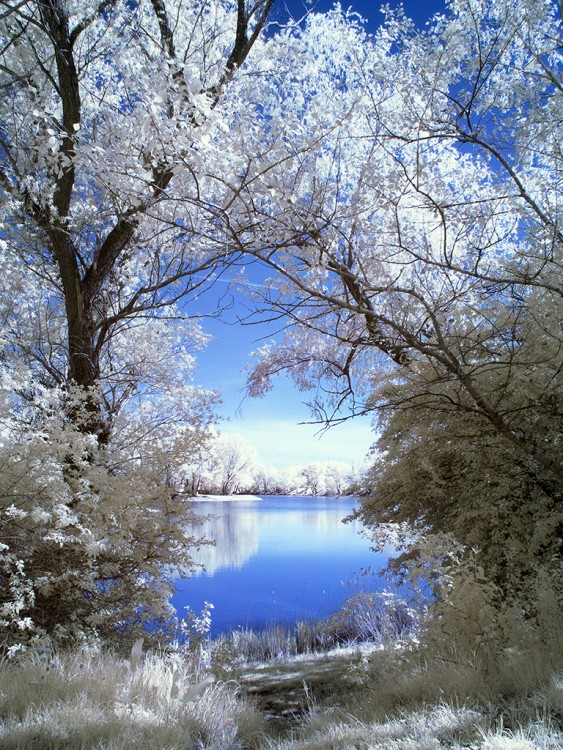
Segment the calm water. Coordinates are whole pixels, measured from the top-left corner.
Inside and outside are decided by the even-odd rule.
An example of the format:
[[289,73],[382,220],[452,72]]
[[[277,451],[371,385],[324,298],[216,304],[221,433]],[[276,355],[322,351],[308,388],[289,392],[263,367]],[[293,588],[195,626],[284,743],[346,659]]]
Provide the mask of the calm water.
[[386,564],[386,554],[371,552],[369,541],[360,534],[361,526],[358,522],[343,524],[341,520],[352,512],[356,501],[347,499],[272,496],[257,500],[206,502],[197,503],[198,513],[215,515],[204,526],[204,535],[216,541],[216,546],[202,549],[196,559],[205,564],[205,571],[187,580],[177,580],[178,591],[171,601],[182,616],[186,605],[200,613],[205,600],[214,604],[212,635],[240,627],[263,628],[274,623],[292,626],[297,619],[313,619],[328,616],[337,609],[343,600],[360,590],[376,591],[385,588],[385,582],[375,574]]

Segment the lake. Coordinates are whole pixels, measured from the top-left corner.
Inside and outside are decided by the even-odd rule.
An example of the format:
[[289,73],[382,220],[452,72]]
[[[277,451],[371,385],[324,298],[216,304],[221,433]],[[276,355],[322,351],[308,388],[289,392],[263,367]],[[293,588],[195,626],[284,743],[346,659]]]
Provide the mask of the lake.
[[385,588],[385,582],[376,574],[387,562],[387,554],[371,552],[369,540],[361,534],[360,522],[342,523],[342,519],[350,515],[358,501],[350,498],[266,496],[255,500],[197,502],[196,511],[203,516],[213,514],[213,518],[205,522],[201,531],[217,545],[204,548],[193,557],[205,565],[205,572],[196,573],[191,579],[177,579],[177,591],[171,600],[181,617],[187,605],[198,614],[206,601],[213,603],[211,635],[239,628],[263,629],[274,624],[292,626],[296,621],[323,618],[333,613],[347,597],[360,591],[378,591]]

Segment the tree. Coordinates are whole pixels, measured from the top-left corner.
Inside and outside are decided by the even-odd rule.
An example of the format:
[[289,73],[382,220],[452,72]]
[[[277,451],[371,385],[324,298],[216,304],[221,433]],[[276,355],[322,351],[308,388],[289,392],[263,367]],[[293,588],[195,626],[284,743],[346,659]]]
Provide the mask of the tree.
[[[498,640],[513,638],[514,614],[549,630],[555,623],[543,622],[547,599],[552,610],[563,598],[560,573],[562,515],[560,501],[534,463],[466,403],[464,411],[458,407],[459,394],[452,383],[450,405],[429,405],[435,374],[433,368],[419,368],[416,379],[384,383],[378,395],[398,406],[386,410],[380,421],[381,433],[377,445],[381,453],[367,479],[368,492],[359,515],[375,532],[374,537],[380,545],[392,539],[399,553],[391,566],[395,571],[429,582],[440,599],[447,599],[449,606],[441,615],[455,631],[461,623],[451,623],[452,602],[457,616],[475,605],[478,595],[481,614],[492,608],[476,628],[474,636]],[[521,354],[523,361],[535,363],[532,372],[523,367],[506,382],[506,372],[492,370],[476,377],[489,381],[482,387],[493,388],[496,383],[503,408],[516,413],[526,408],[528,420],[534,419],[534,432],[550,444],[560,441],[561,419],[551,392],[546,400],[546,383],[557,381],[558,342],[542,335],[544,326],[538,324],[550,312],[538,308]],[[481,590],[472,600],[467,589],[450,590],[457,576],[463,585],[469,575]],[[449,386],[442,384],[441,393],[446,397]]]
[[[208,284],[210,275],[227,262],[215,243],[207,237],[214,217],[199,207],[220,197],[205,176],[225,167],[217,144],[207,145],[221,126],[220,101],[237,68],[244,62],[265,22],[273,0],[264,0],[247,9],[245,2],[200,2],[189,8],[159,0],[123,4],[113,0],[69,6],[58,0],[7,3],[2,18],[2,83],[5,109],[1,135],[5,249],[43,280],[51,304],[63,318],[67,336],[63,347],[41,349],[35,342],[14,342],[14,347],[24,350],[44,380],[60,385],[70,381],[89,394],[90,419],[83,427],[103,441],[108,439],[112,415],[141,379],[132,365],[124,371],[111,364],[117,348],[113,339],[140,321],[161,314],[178,317],[176,302]],[[93,394],[103,380],[100,400]]]
[[240,435],[231,435],[224,433],[216,436],[209,448],[207,459],[208,468],[207,491],[225,495],[238,492],[250,484],[252,471],[256,462],[256,449]]
[[249,489],[253,494],[264,495],[283,494],[277,491],[281,488],[280,472],[273,467],[268,465],[258,464],[253,474],[252,483]]
[[[443,531],[442,509],[457,557],[478,546],[486,580],[501,587],[497,600],[525,602],[534,585],[522,586],[525,570],[543,571],[554,583],[559,566],[561,481],[560,439],[561,200],[561,17],[559,3],[531,1],[482,3],[472,0],[451,0],[446,17],[437,17],[428,31],[420,32],[403,16],[389,12],[386,25],[370,41],[356,22],[338,12],[313,18],[299,44],[316,49],[296,88],[302,97],[300,126],[279,124],[269,130],[284,168],[267,170],[270,201],[260,203],[255,182],[248,180],[236,224],[231,216],[232,241],[274,270],[270,285],[256,296],[256,316],[284,319],[287,332],[279,345],[264,345],[249,379],[250,392],[258,396],[270,387],[270,376],[286,368],[303,389],[318,389],[313,406],[319,419],[329,422],[360,412],[379,414],[384,431],[380,448],[390,452],[372,478],[372,493],[360,515],[370,524],[403,519],[425,533]],[[500,573],[504,561],[518,557],[528,522],[536,540],[512,574]],[[331,91],[331,127],[319,128],[318,91]],[[511,507],[519,509],[514,527],[501,523]],[[247,208],[260,204],[263,213],[258,224]],[[279,70],[283,85],[299,73]],[[332,43],[331,66],[325,65],[324,49]],[[501,545],[490,542],[498,532]],[[475,501],[464,506],[469,492]]]
[[318,495],[321,490],[321,484],[323,480],[323,468],[324,468],[320,462],[315,462],[305,465],[301,471],[301,476],[304,481],[304,490],[306,494]]
[[353,467],[341,461],[329,461],[325,467],[325,490],[326,494],[339,496],[348,493],[353,482]]
[[[197,427],[183,431],[164,429],[157,443],[146,426],[132,419],[122,424],[111,444],[111,453],[95,451],[92,438],[57,413],[58,395],[47,394],[41,401],[45,410],[34,409],[35,424],[31,426],[10,414],[9,391],[2,388],[2,434],[0,440],[0,473],[2,540],[0,547],[0,621],[3,647],[14,648],[47,635],[63,642],[94,634],[106,639],[139,635],[150,622],[152,636],[169,634],[173,628],[173,610],[168,603],[176,570],[193,570],[191,551],[206,543],[197,533],[198,519],[167,479],[170,466],[203,440]],[[68,455],[73,459],[72,471],[68,467]]]
[[303,466],[294,465],[280,469],[259,464],[253,473],[252,483],[247,489],[255,494],[278,495],[313,494],[333,496],[348,495],[354,494],[357,490],[360,478],[365,472],[359,467],[347,464],[341,461],[314,462]]
[[25,0],[4,3],[0,17],[2,113],[0,121],[1,259],[5,287],[0,303],[3,423],[1,453],[3,476],[1,514],[0,619],[9,640],[45,632],[74,634],[92,629],[104,635],[135,629],[143,620],[166,619],[171,570],[180,557],[189,569],[189,547],[199,543],[176,519],[191,517],[178,492],[177,472],[187,454],[200,450],[212,417],[213,394],[191,386],[195,350],[206,341],[196,319],[190,318],[186,300],[205,290],[234,259],[216,239],[216,206],[225,207],[224,177],[238,169],[236,150],[225,154],[220,143],[223,130],[244,119],[244,95],[228,94],[263,28],[273,1],[202,0],[187,6],[175,0],[77,2]]
[[[557,3],[455,0],[423,33],[400,14],[387,11],[387,24],[371,39],[357,16],[337,8],[260,40],[271,2],[207,0],[185,9],[178,1],[64,3],[10,2],[1,16],[3,112],[0,136],[4,266],[13,290],[31,289],[27,308],[14,303],[14,294],[2,296],[2,351],[6,456],[14,433],[20,446],[16,503],[8,481],[2,506],[8,532],[3,553],[5,590],[13,591],[2,606],[18,630],[34,598],[44,553],[35,554],[33,583],[25,578],[23,552],[11,550],[31,496],[45,509],[66,508],[73,523],[103,542],[100,507],[111,501],[98,488],[133,469],[155,471],[168,503],[179,499],[175,479],[184,438],[197,454],[209,423],[211,396],[191,387],[192,343],[204,342],[197,323],[188,319],[187,296],[201,291],[230,265],[258,262],[272,270],[272,280],[253,292],[257,318],[279,319],[287,331],[279,346],[263,346],[248,385],[254,395],[264,392],[273,373],[288,368],[302,389],[317,389],[312,409],[326,423],[368,410],[379,416],[394,472],[401,476],[404,462],[425,454],[427,437],[448,434],[431,468],[447,484],[453,470],[447,455],[454,435],[462,464],[478,462],[482,445],[503,459],[506,476],[526,476],[531,488],[510,500],[533,508],[533,522],[542,525],[546,550],[555,550],[561,477],[559,408],[561,269],[560,173],[561,21]],[[489,542],[469,536],[460,497],[452,495],[448,535],[440,531],[437,482],[425,496],[426,509],[405,504],[406,522],[451,542],[449,558],[467,559],[470,544]],[[485,501],[491,466],[484,460],[471,474],[484,536],[498,505]],[[31,472],[44,443],[63,493]],[[81,604],[112,589],[95,564],[89,579],[105,582],[76,597]],[[520,573],[499,582],[515,602],[523,596]],[[529,550],[533,570],[556,570],[547,553]],[[384,511],[367,499],[362,512],[369,523],[377,523]],[[487,581],[498,580],[497,558],[482,555]],[[522,523],[505,544],[518,548]],[[414,491],[424,476],[408,470]],[[153,503],[150,492],[139,495],[142,507]],[[426,428],[417,438],[413,414]],[[514,483],[499,484],[512,498]],[[142,580],[141,562],[130,580]],[[84,517],[75,516],[84,498]],[[381,487],[394,485],[387,474]]]

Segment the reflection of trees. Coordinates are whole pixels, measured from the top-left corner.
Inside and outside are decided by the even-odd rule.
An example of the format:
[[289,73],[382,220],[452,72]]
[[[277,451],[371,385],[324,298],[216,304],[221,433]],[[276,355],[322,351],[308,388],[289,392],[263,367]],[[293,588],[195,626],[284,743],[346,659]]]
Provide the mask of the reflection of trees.
[[[303,510],[278,510],[266,511],[259,508],[252,509],[230,506],[226,509],[215,504],[210,507],[202,504],[197,509],[201,515],[210,514],[197,529],[198,533],[215,542],[215,546],[203,546],[194,556],[195,562],[203,564],[207,575],[213,575],[223,568],[241,568],[254,555],[258,553],[260,541],[264,534],[286,534],[289,543],[303,537],[333,537],[350,535],[350,526],[346,529],[341,521],[345,513],[319,509]],[[355,532],[361,530],[361,523],[356,521],[351,524]]]
[[306,527],[316,533],[326,535],[336,536],[341,532],[346,533],[342,521],[345,514],[329,510],[313,509],[310,511],[303,510],[297,511],[278,511],[262,513],[260,520],[261,526],[267,527],[278,526],[282,523],[285,528],[289,528],[302,529]]
[[217,510],[212,511],[213,515],[206,519],[199,529],[202,535],[215,542],[215,546],[205,546],[193,555],[195,561],[204,565],[206,574],[212,575],[222,568],[240,568],[258,551],[260,514],[252,510],[231,509],[219,515]]

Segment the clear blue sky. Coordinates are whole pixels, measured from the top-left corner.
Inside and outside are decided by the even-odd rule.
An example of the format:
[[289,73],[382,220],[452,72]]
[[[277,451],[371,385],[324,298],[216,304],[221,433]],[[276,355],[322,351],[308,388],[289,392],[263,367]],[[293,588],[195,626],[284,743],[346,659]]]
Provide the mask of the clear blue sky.
[[[225,421],[219,426],[222,431],[241,435],[255,446],[262,461],[280,468],[316,461],[341,460],[350,463],[361,462],[375,439],[369,418],[356,418],[319,435],[319,426],[301,424],[312,420],[305,402],[308,394],[300,393],[286,377],[277,377],[274,382],[274,390],[261,399],[245,398],[243,370],[248,363],[250,352],[274,334],[274,326],[241,326],[236,319],[244,315],[244,298],[234,296],[234,308],[227,313],[225,321],[209,320],[204,322],[204,328],[215,337],[205,351],[198,355],[199,368],[195,378],[198,385],[216,389],[222,393],[223,403],[219,411]],[[403,5],[407,14],[422,28],[433,14],[444,10],[444,0],[404,0]],[[374,31],[383,19],[380,9],[383,4],[377,0],[354,0],[340,3],[345,8],[356,10],[366,19],[368,31]],[[289,0],[285,4],[296,18],[312,7],[321,13],[335,4],[329,0],[323,0],[310,4],[302,0]],[[213,294],[219,298],[226,288],[219,281]],[[278,0],[277,14],[283,15],[283,0]],[[206,297],[205,308],[208,312],[211,299]],[[390,6],[398,6],[397,2],[390,1]]]
[[[379,0],[341,0],[340,5],[345,9],[350,8],[358,13],[366,20],[368,30],[374,31],[381,22],[382,16],[380,10],[383,5],[388,4],[394,8],[402,4],[407,15],[415,21],[419,26],[423,27],[428,19],[438,12],[444,12],[445,0],[405,0],[401,3],[396,0],[388,0],[384,3]],[[330,9],[335,5],[335,0],[276,0],[274,13],[284,14],[282,8],[287,7],[294,17],[298,18],[310,9],[320,12]]]

